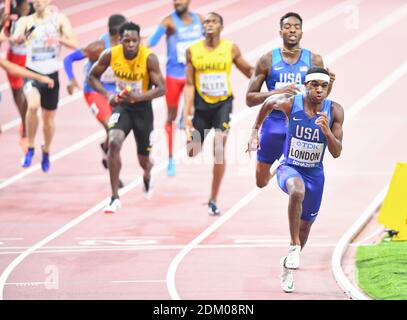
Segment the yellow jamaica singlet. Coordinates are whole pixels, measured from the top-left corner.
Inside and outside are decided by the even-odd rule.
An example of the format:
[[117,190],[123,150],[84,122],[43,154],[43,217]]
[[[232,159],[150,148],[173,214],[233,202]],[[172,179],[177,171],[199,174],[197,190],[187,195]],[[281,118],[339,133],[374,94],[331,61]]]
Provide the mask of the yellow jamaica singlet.
[[148,91],[150,83],[149,74],[147,66],[147,60],[152,51],[145,47],[140,45],[137,56],[131,60],[126,59],[124,55],[123,47],[121,44],[111,48],[111,59],[110,66],[114,73],[116,80],[116,91],[119,92],[129,86],[139,95],[140,95]]
[[191,60],[195,73],[195,85],[196,89],[205,102],[212,104],[227,100],[232,94],[230,80],[231,67],[233,60],[232,53],[233,43],[230,41],[221,39],[218,47],[213,50],[208,50],[205,45],[203,40],[197,42],[190,46]]

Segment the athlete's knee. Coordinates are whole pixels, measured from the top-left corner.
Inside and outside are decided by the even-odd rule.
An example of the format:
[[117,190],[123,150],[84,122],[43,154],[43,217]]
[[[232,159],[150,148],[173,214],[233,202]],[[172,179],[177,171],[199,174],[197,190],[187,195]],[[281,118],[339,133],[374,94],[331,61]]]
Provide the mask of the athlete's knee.
[[149,156],[139,154],[138,157],[140,166],[141,166],[143,170],[148,171],[152,170],[153,164]]
[[256,183],[257,187],[262,188],[266,187],[269,183],[271,177],[270,172],[270,165],[258,162],[257,164],[256,171]]
[[291,188],[290,187],[289,194],[290,198],[295,201],[302,202],[304,199],[305,195],[305,191],[303,187],[301,186],[295,186]]
[[256,175],[256,186],[259,188],[263,188],[267,186],[269,182],[269,179],[264,177],[260,177]]
[[120,152],[123,141],[123,136],[120,131],[113,131],[109,132],[109,139],[108,152],[109,156],[117,153]]

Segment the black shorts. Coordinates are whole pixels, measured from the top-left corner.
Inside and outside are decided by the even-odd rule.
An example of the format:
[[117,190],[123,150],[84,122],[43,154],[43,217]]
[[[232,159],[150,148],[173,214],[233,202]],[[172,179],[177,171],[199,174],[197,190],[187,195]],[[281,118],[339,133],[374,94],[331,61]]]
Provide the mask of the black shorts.
[[114,108],[108,124],[110,130],[118,129],[124,132],[126,137],[132,129],[137,146],[137,154],[144,156],[149,156],[152,147],[150,139],[150,135],[153,130],[153,122],[154,120],[151,102],[140,105],[120,105]]
[[[48,85],[35,80],[30,79],[26,82],[25,86],[25,90],[29,90],[31,86],[35,88],[39,91],[41,98],[41,107],[46,110],[52,111],[57,109],[58,104],[59,100],[59,77],[58,72],[57,72],[44,76],[47,76],[54,80],[54,86],[52,89],[48,88]],[[31,71],[39,74],[41,73],[28,69]]]
[[[221,130],[223,132],[228,132],[230,128],[231,115],[233,106],[232,107],[233,96],[224,101],[214,104],[210,104],[206,102],[196,93],[194,104],[195,104],[195,111],[192,122],[193,126],[198,133],[199,133],[202,144],[206,136],[212,128]],[[194,140],[196,139],[194,136]]]

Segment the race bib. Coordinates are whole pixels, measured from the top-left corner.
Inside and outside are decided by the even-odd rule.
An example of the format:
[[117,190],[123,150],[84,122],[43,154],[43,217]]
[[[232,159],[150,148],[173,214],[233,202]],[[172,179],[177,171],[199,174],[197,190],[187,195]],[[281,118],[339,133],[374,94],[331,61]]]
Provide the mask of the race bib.
[[186,51],[189,47],[191,45],[195,42],[197,41],[195,40],[193,41],[186,41],[178,42],[176,46],[177,52],[177,60],[179,63],[186,64]]
[[324,144],[322,143],[310,142],[302,140],[292,137],[288,157],[289,159],[293,160],[293,164],[306,167],[314,167],[321,162],[324,148]]
[[[280,82],[276,82],[275,85],[275,89],[280,89],[285,87],[291,84],[292,83]],[[302,84],[296,84],[296,87],[301,91],[298,93],[303,94],[307,93],[305,91],[305,86]]]
[[200,82],[200,86],[202,93],[208,96],[216,97],[227,96],[228,94],[228,86],[227,77],[226,73],[212,73],[210,74],[201,74],[199,78]]
[[121,92],[123,90],[127,88],[125,87],[131,87],[132,91],[137,95],[142,95],[143,91],[142,90],[142,81],[130,82],[119,81],[117,84],[117,92]]
[[109,68],[102,74],[101,78],[101,82],[106,83],[114,83],[116,80],[114,73],[111,67],[107,67]]

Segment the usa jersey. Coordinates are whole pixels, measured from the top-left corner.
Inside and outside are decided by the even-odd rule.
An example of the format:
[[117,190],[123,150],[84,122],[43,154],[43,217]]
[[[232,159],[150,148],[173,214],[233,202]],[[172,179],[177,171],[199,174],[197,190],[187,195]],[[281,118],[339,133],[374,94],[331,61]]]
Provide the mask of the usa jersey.
[[[304,95],[300,94],[294,97],[292,109],[289,119],[287,133],[287,138],[285,144],[284,153],[285,163],[289,165],[305,168],[316,168],[323,169],[323,164],[322,164],[327,142],[326,138],[321,129],[315,122],[319,118],[319,114],[310,119],[304,110]],[[329,121],[329,126],[332,127],[332,115],[331,113],[332,101],[325,99],[321,111],[327,114]]]
[[202,26],[198,15],[194,13],[191,13],[193,20],[192,24],[185,25],[175,12],[172,12],[171,17],[175,25],[175,33],[171,35],[167,38],[167,57],[166,74],[172,77],[179,78],[185,78],[186,58],[186,51],[188,47],[202,37]]
[[[291,65],[284,61],[280,48],[272,49],[272,65],[268,76],[266,80],[266,84],[269,91],[279,89],[292,83],[296,83],[303,93],[305,93],[303,84],[305,80],[306,73],[311,66],[311,52],[306,49],[301,49],[301,53],[299,58],[296,63]],[[276,117],[285,118],[284,112],[278,111],[273,111],[269,116]]]

